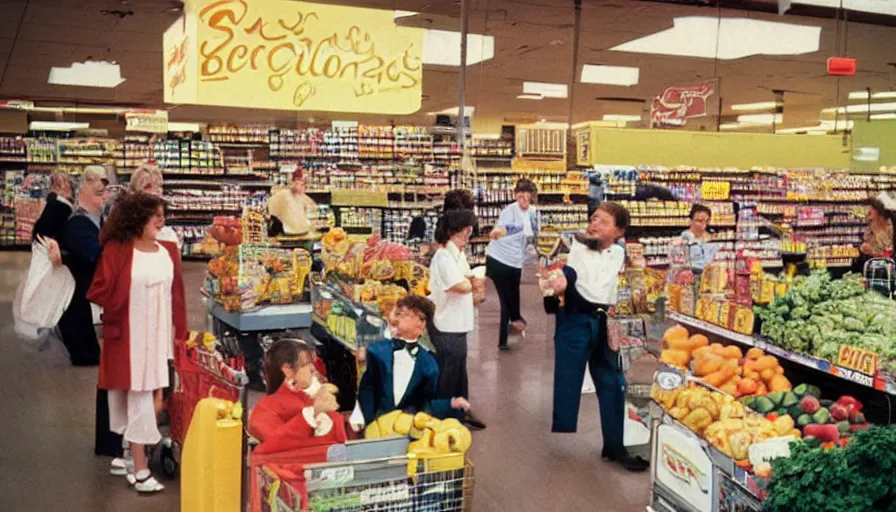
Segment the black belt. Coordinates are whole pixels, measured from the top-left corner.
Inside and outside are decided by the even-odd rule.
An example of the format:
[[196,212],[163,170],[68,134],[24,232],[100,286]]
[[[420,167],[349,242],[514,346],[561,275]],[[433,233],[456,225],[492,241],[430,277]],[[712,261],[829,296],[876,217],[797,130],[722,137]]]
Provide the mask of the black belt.
[[580,304],[573,307],[568,308],[567,312],[570,314],[585,314],[591,316],[598,316],[602,314],[607,314],[611,306],[599,304]]

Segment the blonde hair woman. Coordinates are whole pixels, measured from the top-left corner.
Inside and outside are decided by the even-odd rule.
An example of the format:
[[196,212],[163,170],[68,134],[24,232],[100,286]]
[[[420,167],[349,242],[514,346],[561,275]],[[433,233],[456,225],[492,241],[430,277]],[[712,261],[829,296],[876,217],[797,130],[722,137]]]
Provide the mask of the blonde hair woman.
[[[150,163],[143,163],[134,170],[128,187],[131,192],[137,192],[149,194],[159,197],[163,197],[163,173],[159,167]],[[177,243],[178,249],[182,249],[182,242],[176,232],[169,226],[165,226],[159,231],[157,240]]]

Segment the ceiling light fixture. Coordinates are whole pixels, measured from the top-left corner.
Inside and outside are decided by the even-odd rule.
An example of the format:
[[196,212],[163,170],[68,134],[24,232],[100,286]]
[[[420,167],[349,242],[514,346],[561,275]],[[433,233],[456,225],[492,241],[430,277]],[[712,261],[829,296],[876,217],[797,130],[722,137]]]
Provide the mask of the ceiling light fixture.
[[765,102],[761,102],[741,104],[737,104],[730,106],[731,110],[736,111],[754,111],[773,110],[784,105],[780,102],[770,101]]
[[896,16],[896,5],[890,0],[792,0],[794,4],[799,4],[823,7],[827,7],[833,9],[839,9],[842,5],[845,9],[862,12]]
[[[444,115],[455,116],[459,115],[459,108],[455,106],[440,111],[434,112],[430,112],[427,114],[431,116],[440,115]],[[475,111],[475,107],[471,106],[464,106],[464,117],[471,117]]]
[[191,132],[195,133],[201,131],[201,125],[197,123],[181,122],[167,122],[167,128],[168,132]]
[[833,107],[826,108],[821,111],[824,113],[832,113],[837,112],[841,114],[864,114],[869,112],[896,112],[896,102],[890,102],[886,103],[873,103],[869,105],[865,104],[849,105],[849,106],[837,108]]
[[790,134],[807,133],[812,135],[825,134],[835,130],[840,131],[852,129],[854,124],[853,121],[842,121],[836,122],[832,120],[821,120],[817,126],[790,128],[776,130],[776,134]]
[[545,98],[542,95],[538,94],[521,94],[516,97],[517,99],[532,100],[541,100]]
[[[896,91],[887,91],[883,92],[871,93],[871,99],[892,99],[896,98]],[[848,98],[850,100],[868,100],[868,91],[856,91],[849,93]]]
[[545,98],[553,98],[564,99],[568,98],[568,87],[566,84],[533,82],[523,82],[523,94],[532,95],[539,95]]
[[606,114],[601,117],[603,121],[628,122],[641,121],[643,116],[637,115],[626,115],[610,114]]
[[635,67],[585,64],[583,67],[580,80],[581,83],[599,84],[625,86],[629,87],[639,84],[639,68]]
[[871,121],[872,120],[889,120],[896,119],[896,113],[888,113],[886,114],[875,114],[870,116]]
[[737,122],[742,124],[765,125],[780,124],[783,120],[783,114],[748,114],[746,115],[741,115],[737,117]]
[[59,85],[110,88],[116,87],[125,81],[121,76],[119,65],[115,62],[95,61],[88,61],[81,63],[75,62],[69,67],[51,67],[48,79],[48,84]]
[[611,48],[611,51],[623,51],[627,52],[727,60],[738,59],[755,55],[801,55],[818,51],[821,31],[819,27],[741,18],[721,18],[704,16],[674,17],[673,27]]
[[395,10],[394,13],[394,20],[399,20],[397,19],[408,17],[412,17],[417,15],[420,13],[413,11],[399,10]]
[[[461,36],[460,32],[429,29],[425,29],[424,33],[423,54],[423,64],[453,66],[459,67],[461,60],[460,56]],[[476,34],[467,34],[467,66],[494,58],[494,37]]]
[[84,130],[89,128],[89,123],[77,122],[67,122],[45,121],[32,121],[29,125],[29,130],[34,131],[67,131]]

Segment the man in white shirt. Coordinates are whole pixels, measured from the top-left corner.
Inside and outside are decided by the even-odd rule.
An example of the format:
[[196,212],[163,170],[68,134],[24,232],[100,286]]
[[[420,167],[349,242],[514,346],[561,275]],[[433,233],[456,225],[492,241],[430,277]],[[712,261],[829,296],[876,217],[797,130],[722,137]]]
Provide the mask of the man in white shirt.
[[564,294],[564,307],[558,312],[555,340],[554,401],[552,432],[576,432],[581,393],[585,369],[587,364],[597,389],[604,447],[601,456],[606,461],[616,462],[629,471],[645,471],[650,465],[641,458],[630,456],[624,447],[625,391],[626,382],[616,349],[610,345],[607,333],[607,320],[617,301],[618,274],[624,269],[624,250],[615,242],[623,236],[630,219],[628,211],[618,203],[604,202],[591,214],[587,233],[575,238],[563,274],[548,283],[555,294]]

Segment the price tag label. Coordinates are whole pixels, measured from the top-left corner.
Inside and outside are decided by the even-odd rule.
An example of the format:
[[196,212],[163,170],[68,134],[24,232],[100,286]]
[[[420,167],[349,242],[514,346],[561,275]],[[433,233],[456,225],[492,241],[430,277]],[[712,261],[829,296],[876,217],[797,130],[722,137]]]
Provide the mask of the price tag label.
[[321,480],[330,483],[336,483],[343,484],[351,482],[354,480],[354,471],[352,466],[345,466],[342,467],[322,469],[320,477]]
[[755,467],[762,463],[767,463],[777,458],[790,457],[790,442],[794,440],[794,436],[786,436],[784,437],[774,438],[750,445],[748,452],[748,457],[751,464]]
[[837,363],[837,365],[863,373],[867,375],[874,375],[878,372],[879,356],[875,353],[862,349],[845,345],[841,345]]
[[655,381],[660,388],[667,391],[672,391],[682,386],[685,381],[685,375],[679,370],[672,367],[662,367],[655,375]]
[[729,198],[731,186],[730,182],[724,181],[704,181],[701,185],[701,193],[703,200],[714,200],[712,201],[726,200]]

